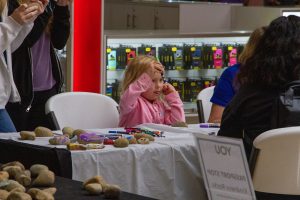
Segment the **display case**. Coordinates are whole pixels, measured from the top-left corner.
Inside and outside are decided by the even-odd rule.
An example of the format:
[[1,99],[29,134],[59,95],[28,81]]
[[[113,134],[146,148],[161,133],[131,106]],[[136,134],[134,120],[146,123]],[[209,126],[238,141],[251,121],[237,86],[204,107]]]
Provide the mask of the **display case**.
[[122,82],[124,71],[128,62],[138,55],[151,55],[156,57],[165,67],[166,71],[165,76],[166,80],[175,87],[184,103],[184,107],[186,114],[197,113],[195,100],[199,92],[204,88],[217,84],[219,78],[225,68],[237,63],[237,58],[249,36],[250,32],[207,33],[188,35],[184,35],[176,33],[165,32],[144,34],[142,33],[126,32],[121,34],[117,34],[110,32],[106,32],[104,39],[106,56],[104,56],[102,71],[101,86],[102,93],[112,97],[118,102],[120,97],[120,87]]

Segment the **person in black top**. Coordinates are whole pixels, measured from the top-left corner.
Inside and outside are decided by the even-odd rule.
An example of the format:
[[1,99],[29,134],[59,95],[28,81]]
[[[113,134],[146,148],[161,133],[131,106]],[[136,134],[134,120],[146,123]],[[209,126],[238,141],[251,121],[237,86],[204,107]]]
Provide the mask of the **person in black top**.
[[[63,49],[67,42],[70,32],[70,16],[69,5],[71,0],[50,0],[43,14],[42,14],[34,21],[34,25],[32,30],[25,39],[21,46],[12,54],[12,67],[14,80],[21,97],[21,103],[11,103],[7,104],[6,108],[10,115],[16,127],[17,131],[27,130],[30,131],[34,130],[37,126],[43,126],[48,128],[52,128],[45,114],[45,104],[48,99],[56,94],[60,93],[63,83],[63,76],[61,66],[55,51],[55,49]],[[17,2],[22,2],[26,0],[11,0],[9,6],[9,12],[10,12],[19,6]]]
[[240,71],[237,76],[237,80],[241,87],[238,92],[230,103],[225,109],[221,121],[221,127],[218,134],[220,136],[225,136],[237,138],[242,138],[244,143],[247,156],[249,158],[254,140],[257,136],[266,131],[271,129],[271,113],[273,102],[279,94],[280,88],[287,83],[300,78],[300,18],[296,16],[291,16],[285,17],[281,16],[272,21],[265,31],[255,50],[255,53],[247,60],[245,64],[241,66]]

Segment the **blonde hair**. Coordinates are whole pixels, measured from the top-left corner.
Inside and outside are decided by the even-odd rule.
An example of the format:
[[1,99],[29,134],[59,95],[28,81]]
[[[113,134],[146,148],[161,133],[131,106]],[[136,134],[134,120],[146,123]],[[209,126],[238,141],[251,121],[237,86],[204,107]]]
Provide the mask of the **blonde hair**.
[[8,0],[0,0],[0,13],[1,15],[6,5],[7,1]]
[[157,61],[155,57],[142,55],[140,56],[138,56],[132,60],[131,60],[126,69],[122,86],[122,93],[128,88],[130,84],[134,82],[139,77],[150,67],[152,62],[156,62]]
[[266,27],[261,27],[256,29],[255,29],[251,34],[249,38],[247,43],[238,58],[239,63],[244,64],[245,64],[247,59],[253,55],[257,45],[262,37],[265,31]]

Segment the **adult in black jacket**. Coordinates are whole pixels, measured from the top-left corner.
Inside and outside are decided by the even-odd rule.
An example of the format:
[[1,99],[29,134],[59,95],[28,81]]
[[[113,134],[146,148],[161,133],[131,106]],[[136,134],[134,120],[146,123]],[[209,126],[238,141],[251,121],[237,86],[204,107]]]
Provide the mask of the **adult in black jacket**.
[[241,86],[238,92],[228,106],[226,107],[222,117],[220,131],[217,135],[238,138],[242,138],[244,142],[247,156],[249,157],[252,147],[253,140],[260,134],[267,130],[271,129],[271,113],[274,100],[279,94],[281,87],[291,81],[300,79],[300,18],[295,16],[282,17],[282,16],[272,21],[265,31],[253,54],[240,69],[237,79]]
[[[8,104],[6,107],[16,127],[17,131],[26,130],[32,130],[38,126],[43,126],[51,128],[45,114],[45,103],[50,97],[60,92],[63,84],[63,78],[60,64],[54,49],[62,49],[66,45],[70,32],[70,25],[69,0],[50,0],[43,14],[38,17],[34,22],[34,27],[22,44],[13,54],[12,60],[13,68],[13,74],[15,82],[21,97],[21,104]],[[11,11],[18,6],[15,1],[11,1],[9,8]]]

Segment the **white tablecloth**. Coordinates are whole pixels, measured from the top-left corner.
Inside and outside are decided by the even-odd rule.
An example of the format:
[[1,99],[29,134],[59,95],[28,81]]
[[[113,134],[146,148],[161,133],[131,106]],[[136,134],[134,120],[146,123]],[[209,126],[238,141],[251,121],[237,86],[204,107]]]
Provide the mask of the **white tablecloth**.
[[[73,179],[81,181],[96,175],[101,175],[110,183],[120,185],[123,191],[134,193],[159,199],[174,200],[205,200],[207,199],[198,161],[197,152],[191,132],[199,132],[205,134],[209,132],[216,131],[216,129],[200,129],[197,125],[193,125],[188,128],[174,128],[165,126],[149,124],[144,126],[166,131],[164,132],[165,137],[159,138],[155,138],[155,142],[145,145],[135,144],[125,148],[118,148],[108,145],[103,149],[99,150],[75,151],[71,151],[73,172]],[[48,142],[48,138],[38,138],[34,141],[26,141],[26,143],[52,147]],[[0,138],[4,138],[18,140],[19,134],[0,134]],[[107,133],[108,129],[94,130],[94,132]],[[65,146],[61,145],[56,147],[61,148],[65,148]]]

